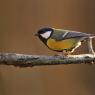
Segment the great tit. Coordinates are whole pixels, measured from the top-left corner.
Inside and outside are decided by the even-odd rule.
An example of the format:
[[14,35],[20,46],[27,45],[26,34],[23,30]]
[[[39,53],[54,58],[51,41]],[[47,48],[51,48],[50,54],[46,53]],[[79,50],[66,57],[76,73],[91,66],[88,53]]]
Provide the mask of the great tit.
[[43,43],[50,49],[54,51],[61,52],[62,52],[63,55],[68,55],[68,54],[73,52],[74,50],[80,46],[82,41],[86,40],[86,39],[95,37],[95,34],[89,34],[81,32],[66,30],[62,29],[58,29],[47,27],[39,29],[37,33],[36,32],[35,36],[38,36]]

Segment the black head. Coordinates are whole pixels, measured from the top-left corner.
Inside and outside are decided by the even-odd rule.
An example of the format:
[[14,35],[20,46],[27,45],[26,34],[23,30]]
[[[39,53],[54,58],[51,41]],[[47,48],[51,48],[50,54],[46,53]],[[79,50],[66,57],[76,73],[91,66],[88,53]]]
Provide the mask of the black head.
[[53,29],[48,27],[44,27],[46,28],[42,28],[39,30],[38,31],[36,35],[36,36],[40,36],[46,39],[48,39],[51,35],[53,31]]
[[53,30],[54,29],[47,27],[43,28],[42,28],[39,30],[38,31],[35,35],[36,37],[37,35],[40,39],[42,41],[46,44],[47,39],[50,38],[51,34],[52,36]]

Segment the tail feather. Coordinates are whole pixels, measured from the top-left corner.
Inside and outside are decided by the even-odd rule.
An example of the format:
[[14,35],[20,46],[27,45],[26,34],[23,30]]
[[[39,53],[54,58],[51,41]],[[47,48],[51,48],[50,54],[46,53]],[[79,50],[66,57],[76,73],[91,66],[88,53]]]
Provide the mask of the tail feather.
[[89,34],[87,35],[91,38],[95,38],[95,34]]

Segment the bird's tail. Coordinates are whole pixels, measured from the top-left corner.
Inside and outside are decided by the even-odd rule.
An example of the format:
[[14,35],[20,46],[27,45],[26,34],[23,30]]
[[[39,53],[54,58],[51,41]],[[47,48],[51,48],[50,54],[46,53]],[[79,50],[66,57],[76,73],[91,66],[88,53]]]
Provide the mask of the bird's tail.
[[95,34],[89,34],[87,35],[91,38],[95,38]]

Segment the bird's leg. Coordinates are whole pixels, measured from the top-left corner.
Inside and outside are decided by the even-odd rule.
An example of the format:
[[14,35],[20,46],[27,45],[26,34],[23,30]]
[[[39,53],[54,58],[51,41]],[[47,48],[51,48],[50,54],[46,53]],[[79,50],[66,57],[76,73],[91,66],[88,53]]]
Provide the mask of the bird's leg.
[[55,56],[57,56],[68,57],[68,52],[65,50],[64,50],[60,53],[55,54]]
[[95,54],[95,53],[93,49],[92,42],[92,38],[88,37],[90,38],[87,38],[87,45],[89,53],[93,54],[94,56]]
[[70,51],[64,50],[62,52],[62,56],[67,57],[69,57],[67,56],[71,54],[71,52]]
[[57,56],[68,57],[68,55],[71,55],[71,51],[64,50],[60,53],[58,53],[54,56]]

